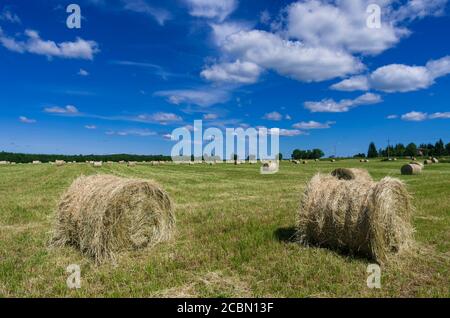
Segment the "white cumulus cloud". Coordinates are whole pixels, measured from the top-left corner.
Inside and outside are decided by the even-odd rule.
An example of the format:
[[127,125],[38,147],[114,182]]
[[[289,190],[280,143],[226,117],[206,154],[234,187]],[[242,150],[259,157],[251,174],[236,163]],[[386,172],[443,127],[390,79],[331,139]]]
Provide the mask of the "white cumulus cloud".
[[392,64],[384,66],[378,68],[370,74],[365,76],[355,76],[344,80],[331,86],[333,89],[346,91],[365,90],[373,89],[390,93],[395,92],[409,92],[427,88],[434,84],[437,78],[450,74],[450,56],[446,56],[437,60],[431,60],[424,66],[412,66],[401,64]]
[[256,64],[249,62],[242,62],[238,60],[232,63],[226,63],[216,64],[209,67],[205,69],[201,72],[201,76],[206,79],[210,81],[216,82],[231,83],[248,84],[255,83],[258,79],[263,69]]
[[55,57],[71,59],[82,59],[93,60],[95,54],[99,52],[98,45],[95,41],[87,41],[78,37],[75,41],[71,42],[68,41],[59,43],[49,40],[43,40],[37,31],[28,29],[25,32],[26,40],[20,40],[16,38],[6,36],[0,27],[0,43],[7,49],[19,53],[24,53],[26,52],[39,55],[43,55],[49,58]]
[[344,99],[339,101],[335,101],[332,99],[324,99],[320,101],[316,102],[312,101],[308,101],[304,103],[305,108],[313,112],[347,112],[353,108],[364,105],[369,105],[376,104],[382,102],[381,96],[376,94],[371,93],[367,93],[360,96],[355,99]]

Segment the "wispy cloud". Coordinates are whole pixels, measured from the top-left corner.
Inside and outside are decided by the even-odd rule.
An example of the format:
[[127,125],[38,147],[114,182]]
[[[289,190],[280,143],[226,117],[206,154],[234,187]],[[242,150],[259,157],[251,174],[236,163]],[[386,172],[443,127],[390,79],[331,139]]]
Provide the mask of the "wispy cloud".
[[80,114],[78,110],[75,106],[71,105],[68,105],[64,107],[54,106],[44,108],[44,112],[49,113],[65,115],[75,115]]
[[32,124],[38,122],[34,119],[31,119],[24,116],[20,116],[19,119],[19,120],[21,123]]
[[110,130],[105,133],[108,135],[127,136],[131,136],[146,137],[153,136],[157,135],[157,133],[153,131],[146,129],[129,129],[127,130],[120,130],[116,131],[114,130]]
[[81,76],[88,76],[89,74],[89,72],[83,69],[82,70],[81,68],[77,74]]
[[424,112],[412,111],[403,115],[402,114],[401,119],[405,121],[416,121],[416,122],[420,121],[438,119],[450,119],[450,112],[438,112],[430,114]]
[[97,129],[97,126],[95,125],[85,125],[84,127],[89,130],[93,130]]
[[330,126],[336,123],[333,121],[328,121],[324,123],[322,123],[314,121],[309,121],[307,122],[300,122],[293,125],[293,128],[301,129],[305,130],[318,129],[327,129],[332,127]]
[[185,104],[198,105],[196,106],[207,107],[216,104],[220,103],[224,103],[229,100],[229,92],[223,90],[211,88],[204,88],[200,89],[186,89],[172,90],[158,91],[153,94],[156,96],[166,97],[168,102],[176,105]]
[[275,121],[279,121],[283,119],[283,115],[278,112],[274,111],[273,112],[267,113],[263,116],[263,119]]
[[11,23],[15,23],[20,24],[21,22],[21,20],[18,15],[12,12],[6,8],[4,8],[0,13],[0,21],[5,21]]
[[123,6],[124,4],[124,9],[135,12],[145,14],[152,17],[159,25],[163,26],[167,20],[172,19],[172,15],[168,10],[150,5],[144,0],[122,0]]
[[157,122],[164,125],[171,122],[178,122],[182,121],[182,117],[179,116],[173,113],[159,112],[153,114],[147,115],[149,114],[144,114],[138,115],[136,119],[139,121],[148,122]]

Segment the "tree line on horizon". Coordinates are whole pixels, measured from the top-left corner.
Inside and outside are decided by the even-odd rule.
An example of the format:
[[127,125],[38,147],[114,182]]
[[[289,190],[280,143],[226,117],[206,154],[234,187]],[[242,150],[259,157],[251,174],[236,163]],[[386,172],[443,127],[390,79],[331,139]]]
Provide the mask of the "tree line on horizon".
[[45,154],[36,154],[14,153],[1,151],[0,154],[0,161],[6,161],[20,163],[29,163],[33,161],[50,162],[57,160],[63,160],[67,162],[74,162],[97,161],[111,161],[115,162],[124,161],[171,161],[171,157],[162,155],[144,155],[122,154],[98,155],[67,155]]
[[426,157],[431,156],[435,157],[450,156],[450,142],[445,145],[442,139],[440,139],[434,144],[429,143],[427,144],[419,144],[419,146],[412,142],[406,145],[399,143],[394,145],[390,145],[385,148],[381,148],[377,150],[377,148],[374,142],[370,142],[368,150],[367,155],[363,153],[357,154],[353,157],[357,158],[361,158],[392,157],[412,157],[421,156]]

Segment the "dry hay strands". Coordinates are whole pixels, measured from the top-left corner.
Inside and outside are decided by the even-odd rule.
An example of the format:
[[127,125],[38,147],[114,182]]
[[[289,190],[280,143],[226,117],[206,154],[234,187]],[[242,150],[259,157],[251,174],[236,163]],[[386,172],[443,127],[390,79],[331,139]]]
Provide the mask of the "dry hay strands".
[[382,264],[396,253],[407,251],[412,244],[412,233],[411,218],[412,208],[409,195],[403,183],[397,179],[386,177],[379,182],[355,180],[341,180],[329,175],[316,174],[306,187],[299,212],[297,237],[301,243],[310,243],[368,257]]
[[94,175],[92,176],[82,176],[76,179],[61,199],[58,207],[55,226],[51,244],[53,246],[71,245],[77,247],[84,254],[92,258],[98,263],[116,260],[116,254],[120,251],[146,247],[170,239],[174,230],[175,218],[172,203],[167,193],[158,185],[152,181],[147,180],[122,178],[110,175]]
[[401,169],[401,174],[404,175],[413,175],[420,174],[422,171],[422,166],[414,163],[410,163],[412,164],[407,164],[402,166]]
[[356,179],[364,181],[371,181],[373,180],[368,171],[364,169],[352,168],[337,168],[331,172],[331,175],[335,177],[340,180],[354,180]]

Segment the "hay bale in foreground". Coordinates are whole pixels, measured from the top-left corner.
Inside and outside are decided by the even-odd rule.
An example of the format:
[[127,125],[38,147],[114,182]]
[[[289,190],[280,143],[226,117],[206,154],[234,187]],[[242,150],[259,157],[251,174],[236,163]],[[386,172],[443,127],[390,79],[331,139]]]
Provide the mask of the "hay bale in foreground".
[[115,261],[116,253],[122,250],[135,249],[153,245],[170,238],[174,229],[175,219],[171,201],[167,193],[158,185],[152,181],[137,179],[122,178],[110,175],[95,175],[91,176],[82,176],[76,179],[61,199],[58,207],[52,245],[55,246],[72,245],[80,249],[82,253],[91,257],[98,263],[108,260]]
[[412,164],[420,166],[422,169],[424,165],[422,163],[415,161],[411,161],[410,164]]
[[381,263],[388,260],[391,255],[407,250],[412,242],[412,228],[410,219],[412,208],[409,195],[404,185],[400,180],[386,177],[379,182],[355,180],[341,180],[329,175],[316,174],[306,187],[301,204],[298,220],[297,238],[303,243],[310,243],[363,255]]
[[422,171],[422,166],[415,164],[406,164],[401,167],[401,174],[404,175],[413,175],[420,174]]
[[357,179],[360,180],[371,181],[373,180],[368,171],[364,169],[352,168],[337,168],[331,172],[331,175],[335,177],[340,180],[353,180]]

